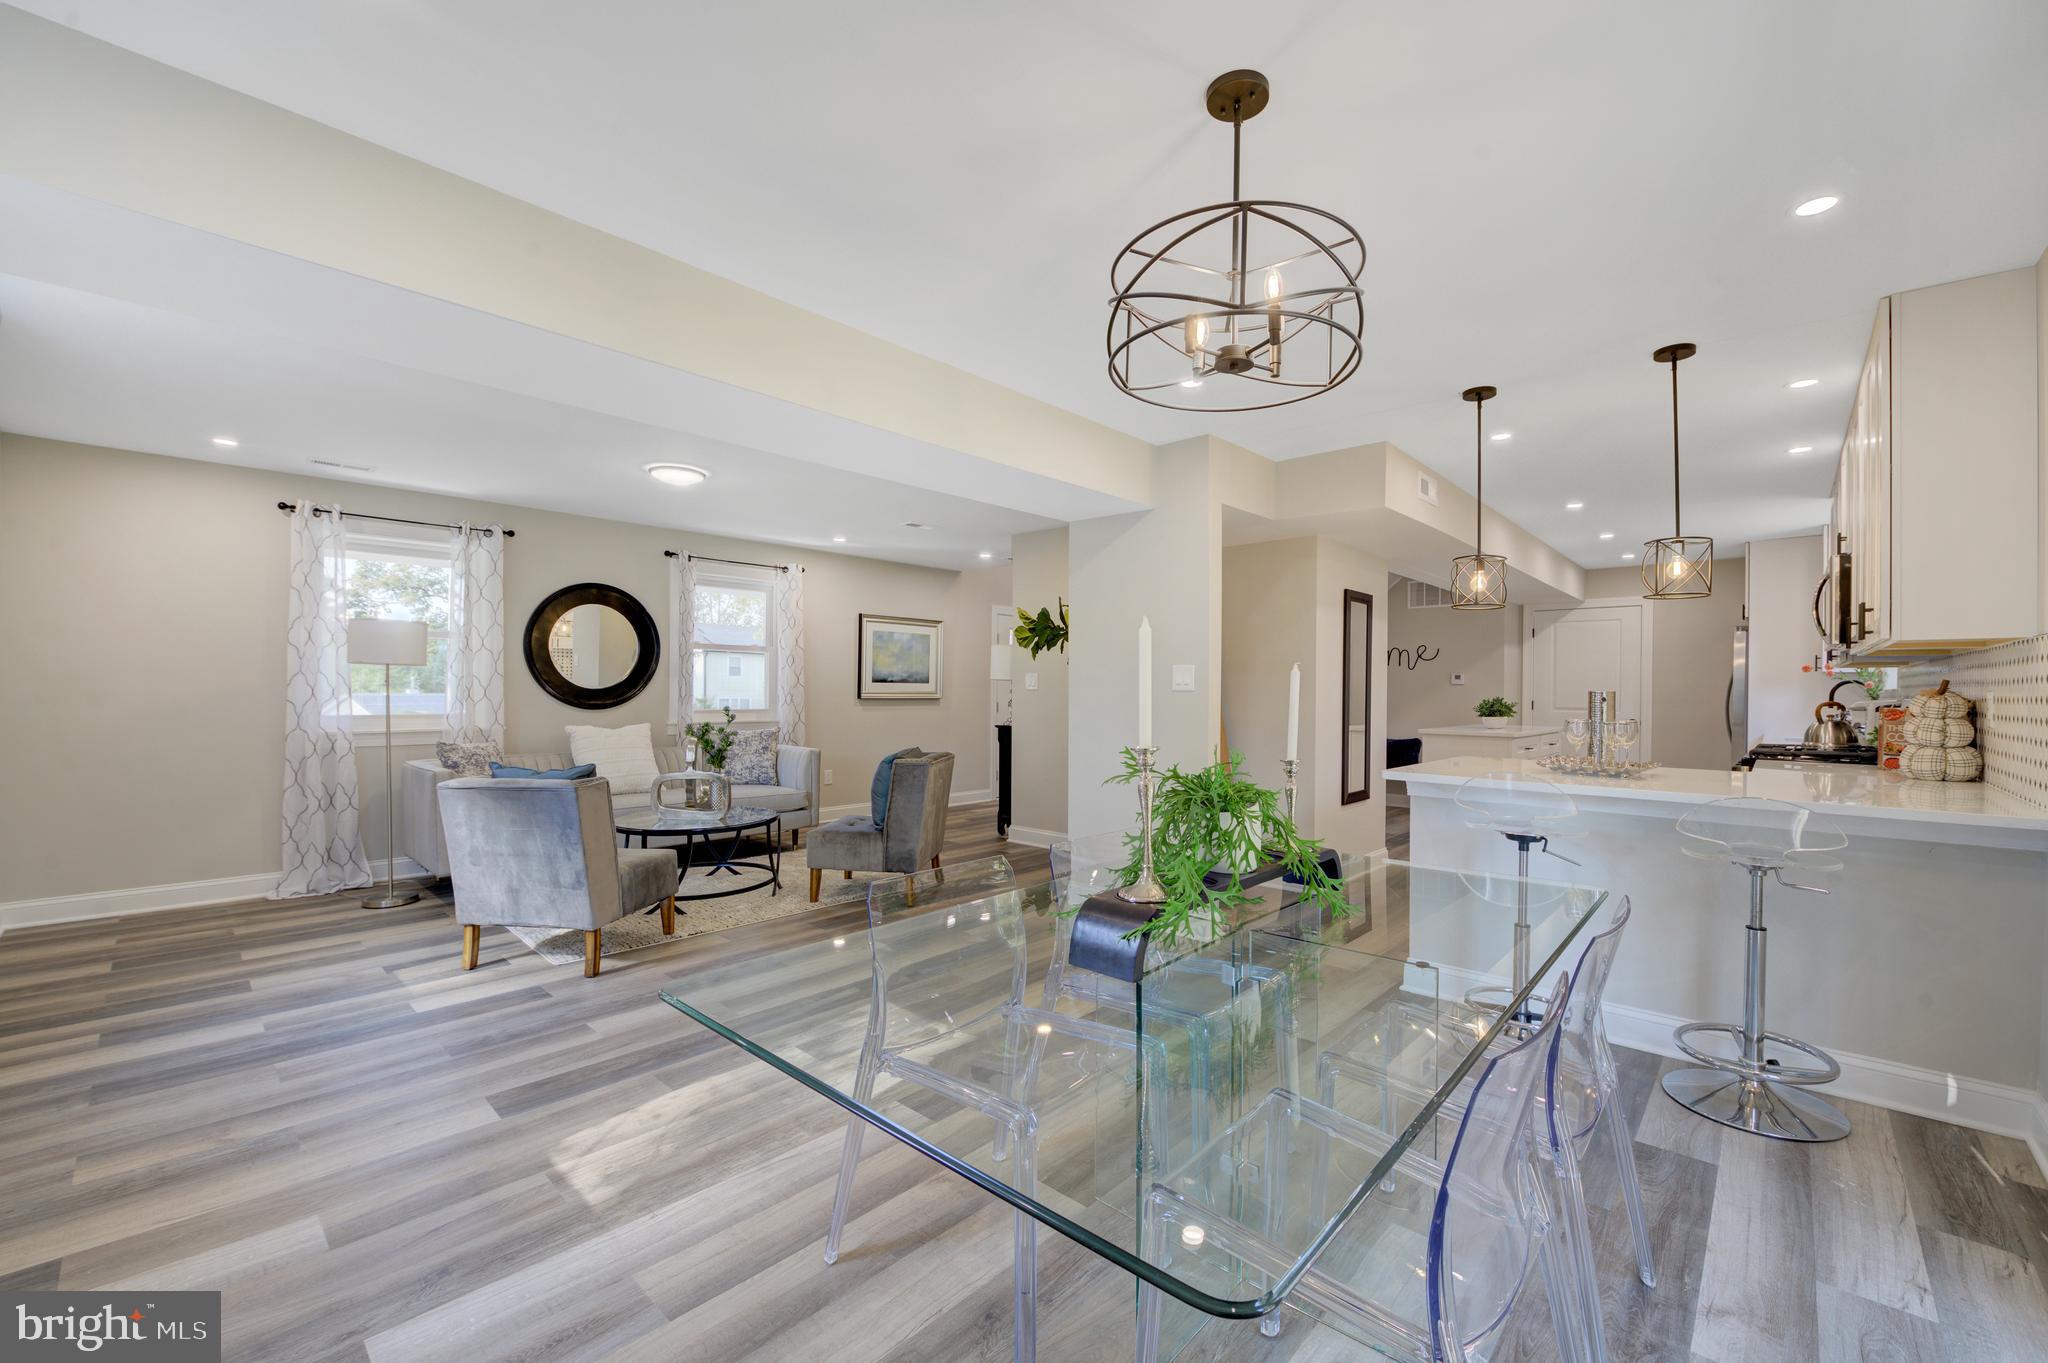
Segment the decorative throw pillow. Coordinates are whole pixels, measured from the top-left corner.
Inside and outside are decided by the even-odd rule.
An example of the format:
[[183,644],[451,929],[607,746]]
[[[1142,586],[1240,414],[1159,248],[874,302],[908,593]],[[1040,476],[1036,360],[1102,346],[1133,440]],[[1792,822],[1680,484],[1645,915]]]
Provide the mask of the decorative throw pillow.
[[441,741],[436,743],[436,757],[443,767],[464,777],[479,777],[492,774],[492,766],[504,756],[497,743],[488,739],[471,742]]
[[884,826],[890,797],[894,763],[900,758],[923,756],[922,749],[911,747],[884,757],[878,765],[871,784],[871,813],[874,825],[878,830]]
[[650,724],[643,723],[614,729],[595,726],[566,726],[573,764],[594,764],[597,774],[609,780],[614,794],[647,794],[658,772],[653,750]]
[[558,780],[579,780],[596,776],[595,765],[585,764],[551,770],[538,770],[492,762],[488,773],[494,778],[512,778]]
[[778,783],[778,758],[779,730],[771,728],[736,731],[726,756],[723,772],[735,785],[774,785]]

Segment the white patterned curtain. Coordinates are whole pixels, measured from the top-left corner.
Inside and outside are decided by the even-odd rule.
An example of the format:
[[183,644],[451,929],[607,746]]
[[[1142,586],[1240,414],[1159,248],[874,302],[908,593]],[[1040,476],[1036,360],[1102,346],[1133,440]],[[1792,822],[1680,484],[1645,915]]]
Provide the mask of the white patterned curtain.
[[504,649],[505,635],[502,558],[505,538],[501,526],[473,527],[465,522],[452,529],[449,638],[446,672],[446,710],[442,736],[445,741],[470,743],[490,741],[502,752],[504,741]]
[[691,720],[693,712],[693,667],[696,573],[693,561],[684,553],[670,559],[670,606],[669,719],[680,744],[683,740],[683,729]]
[[285,750],[282,810],[282,876],[271,898],[324,894],[369,884],[371,877],[360,835],[356,763],[350,731],[352,700],[347,648],[345,535],[340,507],[326,507],[319,516],[309,502],[301,501],[289,517],[290,565],[286,645]]
[[804,570],[800,563],[788,564],[773,594],[774,647],[777,663],[777,716],[783,742],[799,746],[805,744],[805,667],[803,595]]

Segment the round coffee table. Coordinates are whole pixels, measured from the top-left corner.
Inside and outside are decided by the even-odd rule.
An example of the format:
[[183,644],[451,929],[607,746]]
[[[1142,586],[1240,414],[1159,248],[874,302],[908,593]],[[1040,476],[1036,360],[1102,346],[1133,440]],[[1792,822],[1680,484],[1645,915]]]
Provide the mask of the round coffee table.
[[[651,837],[681,840],[673,845],[679,862],[677,899],[700,900],[734,896],[769,888],[772,896],[780,890],[780,812],[759,807],[735,806],[722,816],[708,811],[661,806],[615,814],[615,830],[626,837],[628,846],[636,836],[642,849],[650,846]],[[709,864],[704,884],[714,883],[720,873],[742,878],[747,871],[762,872],[760,878],[722,889],[689,892],[685,889],[700,840],[716,859]],[[736,855],[743,836],[758,829],[767,843],[767,860],[738,859]]]

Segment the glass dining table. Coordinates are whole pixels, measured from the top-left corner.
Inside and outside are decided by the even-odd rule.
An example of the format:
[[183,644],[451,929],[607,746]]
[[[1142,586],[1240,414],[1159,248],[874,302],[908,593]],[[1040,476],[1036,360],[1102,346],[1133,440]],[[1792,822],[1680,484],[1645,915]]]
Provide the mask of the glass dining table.
[[[1015,1358],[1036,1357],[1036,1230],[1046,1226],[1132,1277],[1134,1322],[1152,1287],[1167,1301],[1156,1357],[1168,1358],[1214,1322],[1257,1320],[1270,1333],[1289,1294],[1326,1252],[1360,1281],[1376,1271],[1349,1228],[1378,1214],[1415,1220],[1415,1208],[1387,1209],[1404,1156],[1440,1157],[1449,1134],[1438,1110],[1468,1080],[1489,1045],[1535,1008],[1607,895],[1596,888],[1373,858],[1345,858],[1341,914],[1309,903],[1282,881],[1258,886],[1206,940],[1150,944],[1134,980],[1095,975],[1067,958],[1082,900],[1115,878],[1115,867],[1075,867],[1047,881],[1042,853],[1020,848],[1015,856],[875,883],[866,928],[707,965],[675,979],[661,997],[684,1014],[852,1114],[826,1257],[836,1256],[849,1205],[859,1206],[857,1163],[863,1133],[877,1129],[1015,1209]],[[1365,1158],[1319,1159],[1315,1140],[1251,1119],[1276,1105],[1305,1097],[1376,1133]],[[1148,1195],[1168,1184],[1232,1224],[1255,1220],[1268,1253],[1256,1261],[1202,1242],[1202,1226],[1146,1215]],[[1399,1085],[1337,1084],[1361,1059],[1399,1068]]]

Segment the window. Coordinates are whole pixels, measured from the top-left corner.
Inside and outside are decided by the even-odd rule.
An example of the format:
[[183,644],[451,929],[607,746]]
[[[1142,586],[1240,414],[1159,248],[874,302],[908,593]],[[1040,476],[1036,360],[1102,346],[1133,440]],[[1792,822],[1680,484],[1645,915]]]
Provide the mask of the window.
[[770,621],[772,582],[758,578],[699,575],[694,603],[696,646],[693,654],[692,707],[701,715],[729,708],[742,717],[770,718],[775,705],[773,643]]
[[[423,666],[390,669],[392,730],[439,730],[444,719],[452,570],[449,550],[442,541],[424,541],[388,535],[350,533],[347,544],[344,614],[350,618],[364,617],[424,621],[429,625],[428,662]],[[381,734],[385,709],[385,670],[382,665],[356,664],[351,666],[353,728],[358,735]]]

